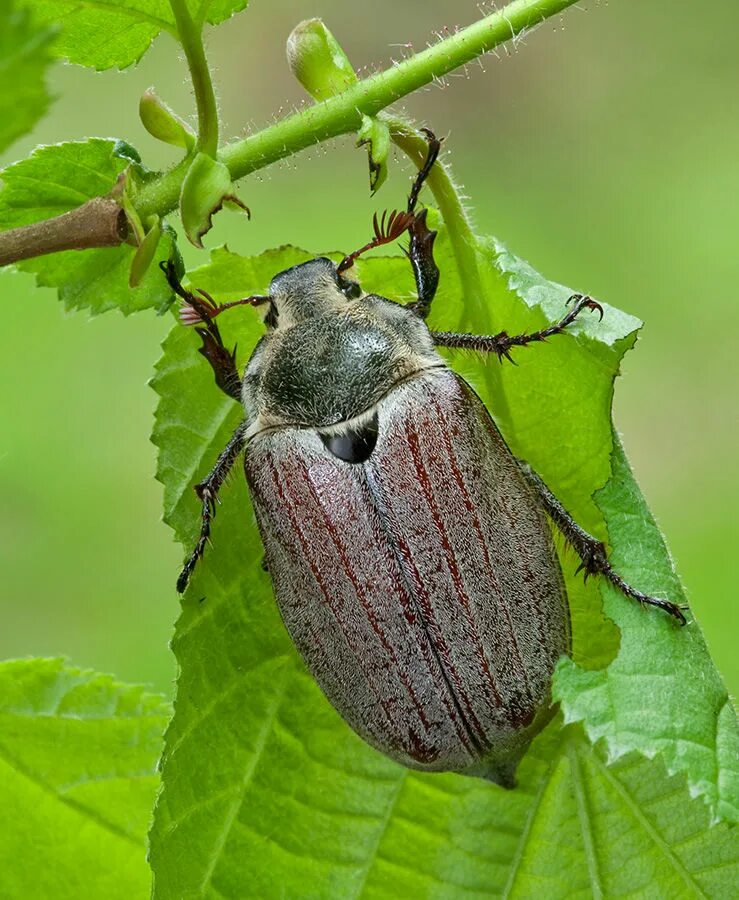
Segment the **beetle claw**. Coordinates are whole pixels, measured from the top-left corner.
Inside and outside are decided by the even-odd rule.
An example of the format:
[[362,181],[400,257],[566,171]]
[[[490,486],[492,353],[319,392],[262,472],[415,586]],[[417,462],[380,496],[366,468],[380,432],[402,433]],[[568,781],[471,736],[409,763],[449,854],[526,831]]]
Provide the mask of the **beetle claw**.
[[604,313],[603,307],[596,301],[589,297],[585,297],[582,301],[582,305],[590,310],[597,311],[599,315],[599,321],[602,321]]
[[516,366],[518,365],[514,359],[511,355],[508,348],[505,348],[498,351],[498,358],[501,363],[503,358],[509,361],[512,365]]

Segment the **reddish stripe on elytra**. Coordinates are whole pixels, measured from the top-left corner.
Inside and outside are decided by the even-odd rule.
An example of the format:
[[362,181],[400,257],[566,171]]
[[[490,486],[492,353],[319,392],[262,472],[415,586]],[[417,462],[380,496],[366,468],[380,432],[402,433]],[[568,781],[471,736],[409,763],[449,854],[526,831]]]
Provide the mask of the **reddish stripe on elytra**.
[[[421,459],[419,437],[409,420],[406,424],[405,435],[418,478],[445,552],[445,558],[459,599],[472,633],[475,637],[476,648],[483,670],[487,672],[492,689],[499,706],[503,703],[493,683],[484,653],[472,619],[470,602],[465,590],[462,578],[456,563],[448,535],[444,527],[438,508],[435,504],[430,479]],[[464,698],[468,711],[486,746],[488,742],[483,729],[474,713],[469,699],[465,693]],[[452,666],[456,681],[460,681],[455,668]]]
[[[427,673],[435,687],[437,695],[443,703],[460,742],[472,756],[477,756],[477,749],[470,740],[470,733],[460,718],[458,707],[455,703],[451,687],[445,677],[442,662],[434,649],[423,612],[417,608],[413,593],[405,589],[405,585],[401,582],[400,593],[404,616],[411,627],[411,632],[425,664]],[[365,467],[366,481],[361,482],[369,503],[378,515],[372,518],[373,534],[378,543],[385,543],[396,548],[406,562],[405,568],[393,553],[398,574],[404,576],[404,569],[412,568],[413,584],[416,598],[424,593],[417,570],[407,561],[410,554],[407,547],[393,529],[390,535],[382,526],[383,517],[391,527],[391,521],[382,489],[372,469]]]
[[[397,545],[413,583],[416,595],[420,605],[425,627],[432,636],[433,643],[438,653],[443,670],[454,683],[454,688],[450,683],[444,684],[447,691],[454,691],[454,697],[459,705],[459,711],[465,722],[465,728],[457,731],[466,749],[475,755],[488,748],[489,744],[485,739],[481,744],[480,738],[475,736],[469,726],[474,725],[484,738],[482,727],[475,715],[464,689],[463,684],[451,658],[450,649],[434,617],[432,606],[422,578],[413,560],[413,555],[407,543],[398,535]],[[457,728],[458,722],[456,709],[452,718]],[[466,714],[462,709],[462,701],[468,710]]]
[[308,468],[303,464],[303,472],[309,489],[314,500],[322,512],[326,528],[340,557],[345,572],[351,581],[373,631],[379,639],[384,649],[393,660],[397,672],[415,706],[420,720],[428,731],[430,724],[425,714],[423,706],[407,676],[403,671],[392,644],[387,638],[378,620],[367,594],[357,579],[352,565],[340,540],[334,525],[324,508],[312,482]]
[[[533,604],[537,628],[537,642],[544,648],[549,651],[548,643],[542,631],[541,623],[545,620],[542,603],[542,595],[540,591],[534,591],[532,587],[530,594]],[[523,569],[522,578],[528,585],[536,585],[536,578],[525,557],[521,555],[520,562]],[[501,508],[511,529],[514,527],[515,520],[506,502],[502,500]]]
[[[539,644],[543,646],[547,645],[546,640],[541,633],[541,623],[546,620],[542,606],[542,597],[539,591],[531,593],[536,617]],[[503,445],[504,450],[509,450],[490,415],[485,415],[483,419],[485,426],[490,437],[493,442],[499,445]],[[515,524],[514,518],[504,499],[501,501],[501,507],[512,530]],[[533,583],[534,579],[533,574],[527,564],[525,564],[525,573],[532,576],[529,583]],[[542,523],[547,527],[546,523]],[[527,679],[527,687],[529,683]]]
[[[361,659],[363,654],[354,642],[350,641],[350,633],[338,611],[334,605],[319,568],[310,554],[310,544],[304,537],[293,506],[287,493],[283,488],[277,470],[271,457],[267,457],[273,482],[280,498],[283,507],[287,512],[294,533],[297,537],[301,545],[304,557],[326,601],[328,607],[335,618],[347,643],[357,658]],[[402,743],[397,727],[397,722],[391,714],[378,690],[376,684],[365,671],[365,678],[376,697],[385,717],[395,733],[398,742]]]
[[[463,502],[472,520],[483,553],[485,564],[505,615],[513,645],[514,654],[529,695],[533,702],[533,697],[527,671],[523,663],[509,607],[493,567],[484,533],[473,502],[456,461],[447,426],[447,421],[442,408],[434,395],[431,400],[435,407],[440,420],[443,424],[441,431],[446,446],[448,459]],[[491,680],[496,695],[500,699],[491,673],[486,661],[485,670]]]

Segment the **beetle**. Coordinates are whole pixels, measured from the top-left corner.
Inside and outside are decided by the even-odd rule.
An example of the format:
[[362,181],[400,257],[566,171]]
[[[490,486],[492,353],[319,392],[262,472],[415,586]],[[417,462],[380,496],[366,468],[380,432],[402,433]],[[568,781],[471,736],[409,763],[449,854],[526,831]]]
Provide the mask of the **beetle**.
[[[663,609],[683,625],[686,619],[677,604],[645,595],[626,583],[610,565],[603,544],[583,531],[531,468],[513,456],[486,408],[468,384],[437,353],[436,347],[468,348],[510,359],[510,350],[564,332],[583,310],[604,311],[592,298],[574,294],[571,308],[559,322],[533,334],[484,336],[430,331],[425,323],[440,279],[425,209],[417,210],[419,193],[440,151],[440,141],[427,130],[428,154],[413,183],[406,209],[374,220],[374,238],[337,264],[322,256],[274,275],[268,293],[219,305],[205,292],[192,293],[181,286],[172,263],[163,266],[171,286],[184,302],[181,320],[197,327],[218,386],[244,407],[246,415],[208,476],[195,488],[202,502],[201,535],[177,582],[182,593],[208,541],[219,488],[241,453],[276,600],[288,633],[328,699],[353,729],[371,745],[407,767],[429,771],[458,771],[512,787],[518,762],[533,737],[553,713],[549,696],[556,660],[570,651],[570,623],[567,597],[550,521],[576,550],[586,575],[601,574],[633,600]],[[406,306],[361,290],[353,264],[360,255],[407,233],[418,299]],[[224,310],[244,303],[262,311],[266,329],[240,377],[215,320]]]

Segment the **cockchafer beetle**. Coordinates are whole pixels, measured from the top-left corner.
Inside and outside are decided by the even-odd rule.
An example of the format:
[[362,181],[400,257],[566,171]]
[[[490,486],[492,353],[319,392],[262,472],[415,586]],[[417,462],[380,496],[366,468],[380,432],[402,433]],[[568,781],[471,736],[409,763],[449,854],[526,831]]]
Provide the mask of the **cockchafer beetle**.
[[[413,183],[406,210],[375,221],[375,238],[337,264],[321,256],[275,275],[267,293],[218,306],[207,294],[184,290],[171,263],[164,267],[172,289],[183,299],[182,322],[197,325],[218,386],[245,407],[246,415],[206,479],[195,488],[202,502],[202,533],[177,582],[182,593],[208,539],[218,491],[240,452],[281,616],[299,652],[331,703],[361,737],[391,758],[410,768],[477,775],[512,788],[517,765],[533,736],[551,716],[550,687],[556,661],[570,649],[570,623],[566,591],[548,519],[577,551],[586,574],[602,574],[627,596],[662,609],[684,624],[682,609],[670,602],[645,595],[625,583],[609,564],[603,544],[582,530],[537,476],[511,453],[487,410],[471,388],[437,354],[435,346],[467,348],[509,358],[510,349],[562,333],[584,309],[603,311],[589,296],[573,295],[571,309],[560,322],[533,334],[485,336],[432,332],[424,325],[440,278],[425,210],[416,211],[419,192],[439,153],[440,142],[428,131],[429,154]],[[409,233],[409,253],[419,299],[405,306],[363,291],[353,276],[353,262],[363,253]],[[214,319],[226,309],[243,303],[262,309],[267,331],[257,345],[241,378]]]

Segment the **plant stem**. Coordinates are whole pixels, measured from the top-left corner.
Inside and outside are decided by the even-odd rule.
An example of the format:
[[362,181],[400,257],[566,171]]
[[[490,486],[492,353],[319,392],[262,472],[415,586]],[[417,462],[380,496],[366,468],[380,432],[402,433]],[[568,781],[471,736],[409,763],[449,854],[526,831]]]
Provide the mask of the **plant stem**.
[[[432,169],[427,180],[445,224],[455,260],[466,311],[489,302],[488,294],[483,284],[478,263],[478,241],[448,166],[440,158]],[[426,156],[428,144],[410,125],[402,120],[383,115],[383,120],[389,125],[393,141],[420,168]],[[486,367],[486,379],[492,405],[496,412],[496,420],[505,423],[508,438],[513,436],[512,419],[503,381],[495,367]]]
[[[331,99],[288,117],[248,138],[225,146],[219,155],[235,180],[321,141],[358,130],[363,115],[374,115],[402,97],[460,67],[572,5],[576,0],[515,0],[509,5],[385,71],[359,82]],[[218,149],[218,123],[217,106],[203,45],[200,24],[193,21],[183,0],[170,0],[182,44],[186,54],[196,96],[199,122],[197,149],[215,157]],[[134,202],[142,221],[155,214],[161,218],[177,206],[182,183],[191,163],[189,156],[174,168],[143,186]],[[455,249],[461,276],[474,284],[476,263],[473,250],[465,249],[466,235],[470,235],[470,226],[450,181],[446,188],[441,184],[442,174],[436,184],[437,199],[445,219],[457,235]],[[37,247],[38,229],[27,225],[8,240],[6,232],[0,232],[0,258],[6,264],[17,259],[28,258],[50,251]],[[57,250],[110,245],[110,230],[102,227],[98,244],[89,230],[81,244],[73,233],[65,244]]]
[[[214,158],[218,150],[219,129],[217,104],[202,39],[202,23],[196,24],[190,16],[185,0],[169,0],[177,27],[179,39],[185,53],[194,89],[198,116],[198,137],[196,149]],[[168,209],[173,208],[174,203]]]
[[107,198],[94,198],[80,206],[56,217],[5,231],[0,234],[0,267],[23,260],[69,249],[83,249],[118,245],[126,239],[128,231],[125,213],[117,201]]
[[[359,82],[331,99],[288,117],[250,137],[225,146],[219,155],[235,180],[321,141],[357,130],[363,114],[372,116],[404,96],[462,66],[573,4],[576,0],[515,0],[511,4],[385,71]],[[176,206],[183,177],[181,170],[173,170],[143,188],[137,200],[137,207],[142,218],[152,214],[163,215]]]

